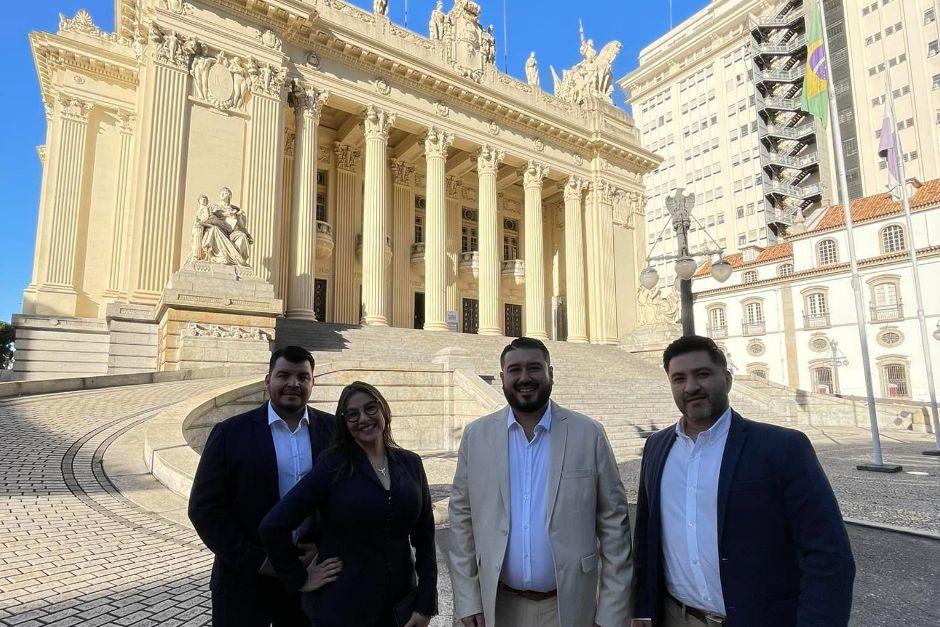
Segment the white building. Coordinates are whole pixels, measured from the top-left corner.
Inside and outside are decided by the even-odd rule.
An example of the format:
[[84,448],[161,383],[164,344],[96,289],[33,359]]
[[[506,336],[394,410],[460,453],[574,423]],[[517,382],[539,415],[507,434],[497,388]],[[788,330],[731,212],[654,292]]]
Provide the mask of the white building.
[[[838,205],[818,212],[810,219],[804,232],[788,236],[784,242],[768,247],[750,247],[727,258],[735,270],[726,284],[717,283],[709,274],[710,262],[699,269],[693,281],[696,332],[712,337],[729,352],[735,369],[804,390],[851,395],[865,395],[855,308],[842,206]],[[931,337],[940,322],[940,295],[936,278],[940,273],[940,179],[932,180],[917,189],[911,200],[913,237],[906,227],[901,205],[886,194],[864,197],[851,203],[875,393],[879,397],[902,397],[928,401],[926,370],[918,324],[912,265],[908,251],[912,240],[917,249],[930,347],[936,375],[940,372],[940,342]]]

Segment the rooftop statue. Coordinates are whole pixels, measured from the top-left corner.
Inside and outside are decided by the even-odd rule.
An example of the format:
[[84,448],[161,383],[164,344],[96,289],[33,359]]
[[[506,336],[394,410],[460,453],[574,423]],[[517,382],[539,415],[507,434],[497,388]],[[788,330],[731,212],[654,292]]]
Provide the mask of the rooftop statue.
[[487,65],[494,65],[496,57],[496,43],[492,28],[484,29],[479,22],[480,6],[472,0],[455,0],[452,9],[444,15],[442,2],[438,2],[431,15],[429,23],[429,36],[432,41],[441,41],[445,59],[458,74],[475,81],[480,81]]
[[533,50],[525,63],[525,71],[527,83],[535,87],[539,87],[540,81],[538,70],[538,64]]
[[221,187],[218,204],[210,204],[206,195],[199,196],[199,206],[192,229],[191,238],[192,251],[190,259],[226,265],[248,266],[250,246],[255,242],[247,229],[245,213],[238,207],[231,203],[232,192],[228,187]]
[[581,106],[594,97],[608,102],[612,102],[613,84],[612,63],[623,47],[618,41],[608,42],[598,54],[594,46],[593,39],[585,39],[583,25],[580,29],[581,42],[579,51],[583,59],[568,70],[563,70],[561,78],[551,67],[554,84],[554,96]]

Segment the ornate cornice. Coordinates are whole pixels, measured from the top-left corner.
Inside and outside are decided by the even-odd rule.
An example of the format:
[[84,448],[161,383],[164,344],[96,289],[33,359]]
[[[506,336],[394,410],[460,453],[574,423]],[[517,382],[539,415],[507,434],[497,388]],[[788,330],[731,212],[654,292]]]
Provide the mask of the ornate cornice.
[[483,144],[477,156],[477,168],[480,175],[488,174],[495,175],[500,164],[504,160],[505,152],[488,144]]

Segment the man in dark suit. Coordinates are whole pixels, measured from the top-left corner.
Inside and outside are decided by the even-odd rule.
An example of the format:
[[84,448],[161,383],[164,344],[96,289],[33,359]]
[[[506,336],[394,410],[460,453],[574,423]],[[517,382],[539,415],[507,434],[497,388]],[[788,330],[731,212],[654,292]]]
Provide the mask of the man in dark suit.
[[[199,535],[215,556],[210,583],[214,626],[265,627],[305,627],[310,624],[302,612],[299,595],[284,588],[267,562],[257,531],[263,517],[312,467],[315,460],[329,444],[334,426],[334,416],[307,406],[313,386],[314,357],[303,348],[292,346],[273,352],[265,382],[270,401],[256,409],[230,418],[216,425],[208,437],[194,480],[189,503],[189,517]],[[304,565],[310,567],[315,558],[315,525],[309,520],[294,533]]]
[[692,335],[675,340],[664,352],[663,362],[681,417],[677,423],[651,436],[646,443],[641,467],[634,549],[637,589],[633,626],[676,627],[714,625],[752,627],[817,626],[834,627],[849,623],[855,567],[847,535],[836,499],[807,437],[799,431],[747,420],[730,409],[728,397],[732,382],[724,354],[711,339]]

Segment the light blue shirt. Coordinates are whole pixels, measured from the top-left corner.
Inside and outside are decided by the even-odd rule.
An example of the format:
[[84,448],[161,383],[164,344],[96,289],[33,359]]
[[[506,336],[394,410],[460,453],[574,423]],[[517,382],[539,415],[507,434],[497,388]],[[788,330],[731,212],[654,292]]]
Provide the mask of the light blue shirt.
[[730,406],[709,429],[699,434],[695,441],[686,435],[680,419],[676,426],[677,438],[666,460],[661,483],[661,508],[662,534],[666,584],[669,594],[686,605],[725,616],[725,608],[720,580],[717,523],[717,497],[720,469],[731,420]]
[[313,465],[311,445],[309,434],[309,417],[306,409],[296,429],[291,432],[286,422],[275,412],[269,401],[268,406],[268,421],[273,440],[277,463],[279,496],[283,497],[311,470]]
[[508,446],[510,497],[510,531],[500,579],[506,585],[519,590],[549,592],[556,589],[555,567],[547,527],[548,476],[550,455],[551,404],[535,427],[532,442],[528,441],[522,428],[510,408],[508,419]]

